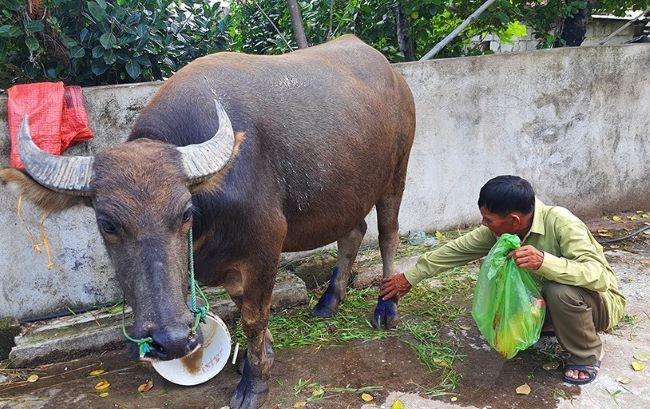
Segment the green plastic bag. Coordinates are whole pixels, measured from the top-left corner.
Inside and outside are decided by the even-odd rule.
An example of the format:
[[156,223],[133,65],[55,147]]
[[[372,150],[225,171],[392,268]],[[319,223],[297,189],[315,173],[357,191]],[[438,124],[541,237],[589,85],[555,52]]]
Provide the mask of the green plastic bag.
[[513,259],[505,257],[510,251],[521,246],[521,242],[518,236],[510,234],[502,234],[489,252],[481,266],[473,298],[472,309],[472,315],[481,333],[495,350],[506,359],[514,357],[518,351],[526,349],[535,343],[539,338],[545,315],[545,303],[541,295],[539,286],[533,279],[527,270],[519,268]]

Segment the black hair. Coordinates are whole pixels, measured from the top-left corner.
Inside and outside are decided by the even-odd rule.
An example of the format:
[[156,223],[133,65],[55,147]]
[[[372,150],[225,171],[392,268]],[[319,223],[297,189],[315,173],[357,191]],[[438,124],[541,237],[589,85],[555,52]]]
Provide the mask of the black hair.
[[481,188],[478,201],[479,208],[484,208],[490,212],[504,216],[515,211],[525,214],[529,214],[533,212],[534,208],[535,196],[534,190],[529,182],[521,177],[509,175],[501,175],[490,180]]

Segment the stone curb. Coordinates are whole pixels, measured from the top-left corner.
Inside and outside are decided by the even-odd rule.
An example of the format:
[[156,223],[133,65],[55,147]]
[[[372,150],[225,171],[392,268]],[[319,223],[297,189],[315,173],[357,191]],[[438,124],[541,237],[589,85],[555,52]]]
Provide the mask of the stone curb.
[[[126,343],[122,330],[121,312],[114,314],[92,311],[87,313],[24,325],[21,334],[15,337],[16,346],[12,348],[9,357],[14,367],[20,368],[68,360],[81,357],[90,353],[122,348]],[[283,272],[278,275],[272,298],[272,310],[278,310],[307,304],[307,291],[304,281],[290,273]],[[239,315],[239,310],[223,291],[215,288],[206,290],[206,295],[210,303],[211,311],[226,321],[235,320]],[[126,311],[127,317],[125,321],[127,328],[132,324],[131,310],[127,307]]]

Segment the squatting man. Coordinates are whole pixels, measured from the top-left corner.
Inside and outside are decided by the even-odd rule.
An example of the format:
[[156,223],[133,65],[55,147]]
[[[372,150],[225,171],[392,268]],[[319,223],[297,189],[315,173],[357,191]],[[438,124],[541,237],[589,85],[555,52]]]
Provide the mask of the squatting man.
[[558,206],[548,206],[537,199],[530,183],[518,176],[504,175],[489,180],[480,190],[478,205],[482,218],[482,225],[459,238],[421,256],[412,269],[383,279],[379,294],[385,301],[395,296],[402,297],[416,284],[441,272],[467,263],[485,256],[502,233],[517,234],[522,241],[521,247],[509,253],[519,267],[529,270],[542,287],[542,294],[547,304],[546,327],[553,329],[559,343],[568,354],[562,374],[563,381],[580,385],[593,381],[597,377],[604,349],[598,333],[614,327],[624,314],[626,300],[619,290],[615,276],[604,255],[602,246],[596,241],[585,224],[568,210]]

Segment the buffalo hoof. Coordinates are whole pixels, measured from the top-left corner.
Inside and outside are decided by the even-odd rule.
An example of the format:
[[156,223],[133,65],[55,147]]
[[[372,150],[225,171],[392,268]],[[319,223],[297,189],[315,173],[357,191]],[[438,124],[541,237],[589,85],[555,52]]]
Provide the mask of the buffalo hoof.
[[372,322],[373,327],[377,329],[385,328],[390,329],[396,328],[399,321],[399,315],[397,307],[398,301],[398,296],[385,301],[379,296],[378,302],[373,315]]
[[328,290],[322,295],[317,304],[312,310],[311,312],[313,316],[324,318],[329,318],[334,316],[338,310],[338,303],[332,291],[328,287]]
[[334,311],[328,307],[326,306],[317,305],[317,306],[313,308],[311,312],[313,316],[319,317],[322,318],[329,318],[333,317],[336,313],[336,311]]
[[229,406],[230,409],[258,409],[264,404],[267,399],[269,391],[268,383],[263,381],[258,377],[251,376],[252,372],[247,357],[244,362],[244,367],[242,377],[230,401]]

